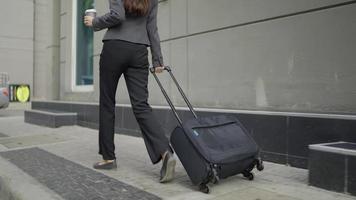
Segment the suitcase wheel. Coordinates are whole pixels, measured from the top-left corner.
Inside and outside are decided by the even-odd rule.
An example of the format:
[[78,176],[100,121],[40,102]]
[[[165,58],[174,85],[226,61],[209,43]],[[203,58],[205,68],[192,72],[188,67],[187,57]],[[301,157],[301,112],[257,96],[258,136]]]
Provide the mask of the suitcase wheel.
[[212,181],[211,179],[211,183],[216,184],[220,183],[219,182],[219,177],[217,176],[213,176]]
[[214,169],[212,170],[213,174],[211,177],[211,178],[210,182],[214,184],[218,184],[220,180],[217,172],[216,169]]
[[208,194],[210,191],[209,187],[205,184],[200,184],[199,187],[199,191],[203,192],[204,193]]
[[260,171],[264,170],[264,166],[263,161],[259,158],[257,161],[256,167],[258,171]]
[[218,184],[220,180],[218,176],[212,176],[210,182],[213,184]]
[[249,180],[252,181],[254,178],[254,174],[251,172],[246,172],[248,171],[244,172],[243,171],[243,176]]

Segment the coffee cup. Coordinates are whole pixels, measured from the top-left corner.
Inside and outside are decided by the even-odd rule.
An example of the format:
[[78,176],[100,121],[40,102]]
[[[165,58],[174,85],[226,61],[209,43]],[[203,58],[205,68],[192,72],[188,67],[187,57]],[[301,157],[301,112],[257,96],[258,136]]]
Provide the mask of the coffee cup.
[[94,9],[87,9],[85,12],[85,16],[90,16],[95,18],[96,16],[96,10]]

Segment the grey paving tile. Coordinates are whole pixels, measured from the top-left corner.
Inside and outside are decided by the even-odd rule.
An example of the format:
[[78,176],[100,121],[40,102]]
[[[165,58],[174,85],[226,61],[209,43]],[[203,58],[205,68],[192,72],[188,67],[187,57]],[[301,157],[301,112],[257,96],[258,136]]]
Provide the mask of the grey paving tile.
[[116,200],[139,199],[145,200],[160,199],[159,197],[134,187],[90,169],[38,148],[29,148],[20,150],[1,152],[0,155],[14,164],[25,172],[30,175],[65,199],[70,200],[86,200],[95,199]]
[[12,148],[16,148],[29,146],[47,144],[56,143],[65,141],[69,140],[69,138],[65,138],[59,135],[49,134],[42,134],[40,135],[23,136],[15,137],[6,137],[0,138],[0,144],[1,144],[10,149]]
[[248,188],[246,189],[233,191],[233,192],[222,195],[214,199],[215,200],[233,200],[237,199],[236,197],[238,196],[238,199],[249,200],[301,200],[290,196],[279,194],[277,193],[251,187],[253,188]]

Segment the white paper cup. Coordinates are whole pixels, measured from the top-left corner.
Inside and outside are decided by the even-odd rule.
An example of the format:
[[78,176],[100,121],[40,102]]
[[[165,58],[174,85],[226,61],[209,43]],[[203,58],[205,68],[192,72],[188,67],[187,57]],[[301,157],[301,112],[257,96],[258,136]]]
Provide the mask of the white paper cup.
[[89,16],[96,17],[96,10],[94,9],[89,9],[85,11],[85,16]]

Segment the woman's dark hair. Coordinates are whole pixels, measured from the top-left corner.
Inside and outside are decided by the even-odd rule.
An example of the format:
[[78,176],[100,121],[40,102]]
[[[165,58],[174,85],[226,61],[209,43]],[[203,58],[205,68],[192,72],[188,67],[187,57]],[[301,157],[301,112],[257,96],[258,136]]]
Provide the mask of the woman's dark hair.
[[125,10],[127,13],[127,14],[135,16],[143,16],[147,14],[148,13],[150,0],[124,0],[124,4]]

